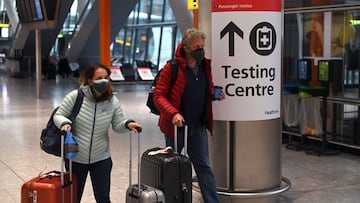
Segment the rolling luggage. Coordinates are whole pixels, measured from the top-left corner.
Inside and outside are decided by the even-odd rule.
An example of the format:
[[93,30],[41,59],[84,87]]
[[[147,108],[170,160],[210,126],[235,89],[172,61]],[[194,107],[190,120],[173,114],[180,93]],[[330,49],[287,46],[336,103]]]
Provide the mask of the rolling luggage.
[[22,185],[21,192],[21,203],[77,203],[77,184],[75,176],[72,172],[72,163],[69,159],[69,172],[64,172],[64,135],[62,135],[61,142],[61,171],[51,171],[44,174],[40,174],[39,176],[32,179],[26,182]]
[[161,189],[164,193],[166,202],[177,203],[192,203],[192,172],[191,163],[190,159],[186,155],[187,140],[188,132],[188,126],[185,126],[184,147],[184,153],[185,155],[176,153],[177,141],[177,128],[175,125],[174,129],[175,133],[174,141],[175,151],[167,151],[167,153],[155,153],[162,148],[153,148],[145,151],[142,156],[141,163],[141,181],[145,184],[157,188]]
[[120,69],[125,79],[125,81],[135,81],[136,79],[136,72],[135,70],[130,63],[124,63],[123,66],[120,67]]
[[[139,133],[138,136],[138,184],[132,184],[132,140],[131,132],[130,134],[130,151],[129,172],[129,186],[126,193],[126,203],[165,203],[165,198],[163,192],[159,189],[148,186],[141,183],[140,170],[140,135]],[[141,129],[138,129],[138,132],[140,133]],[[139,190],[139,185],[141,186]]]

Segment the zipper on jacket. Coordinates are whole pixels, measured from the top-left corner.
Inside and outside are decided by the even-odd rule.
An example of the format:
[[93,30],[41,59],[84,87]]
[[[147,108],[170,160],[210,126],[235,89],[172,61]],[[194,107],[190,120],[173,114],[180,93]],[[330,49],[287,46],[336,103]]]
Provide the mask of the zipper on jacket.
[[91,160],[92,143],[93,141],[94,131],[96,118],[97,104],[98,103],[95,103],[95,107],[93,119],[93,123],[91,135],[90,144],[89,151],[89,155],[88,164],[90,164]]

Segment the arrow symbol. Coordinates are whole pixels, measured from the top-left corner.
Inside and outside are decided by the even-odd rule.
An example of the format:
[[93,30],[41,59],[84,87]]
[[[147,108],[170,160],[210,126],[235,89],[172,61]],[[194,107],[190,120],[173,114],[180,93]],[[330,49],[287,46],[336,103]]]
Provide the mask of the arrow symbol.
[[231,21],[221,32],[220,35],[220,39],[222,39],[228,32],[229,34],[229,56],[234,56],[234,33],[235,33],[241,37],[243,40],[243,31],[235,24]]

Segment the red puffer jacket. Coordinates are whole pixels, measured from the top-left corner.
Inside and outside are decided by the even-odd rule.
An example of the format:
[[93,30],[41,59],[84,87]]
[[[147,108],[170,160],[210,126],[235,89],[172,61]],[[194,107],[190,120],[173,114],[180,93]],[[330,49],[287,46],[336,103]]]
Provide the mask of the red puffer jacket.
[[[165,65],[161,73],[157,82],[157,85],[154,91],[154,102],[160,112],[160,116],[158,122],[161,131],[166,135],[170,136],[174,136],[174,127],[172,123],[172,118],[175,114],[180,113],[179,109],[186,82],[186,62],[184,56],[184,52],[181,43],[177,47],[175,58],[177,62],[179,68],[177,80],[171,88],[171,65],[168,63]],[[213,92],[213,84],[211,70],[210,59],[204,59],[204,65],[206,74],[208,78],[209,83],[207,104],[207,112],[204,114],[208,116],[205,119],[206,123],[205,124],[207,129],[212,133],[213,127],[213,114],[212,110]]]

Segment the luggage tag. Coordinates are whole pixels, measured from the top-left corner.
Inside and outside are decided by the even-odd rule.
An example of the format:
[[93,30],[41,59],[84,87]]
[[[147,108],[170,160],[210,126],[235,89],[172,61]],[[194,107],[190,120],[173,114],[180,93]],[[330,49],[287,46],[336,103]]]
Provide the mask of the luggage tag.
[[153,151],[151,151],[147,154],[150,156],[153,156],[159,154],[166,154],[174,152],[173,148],[170,146],[169,146],[165,147],[165,148]]

